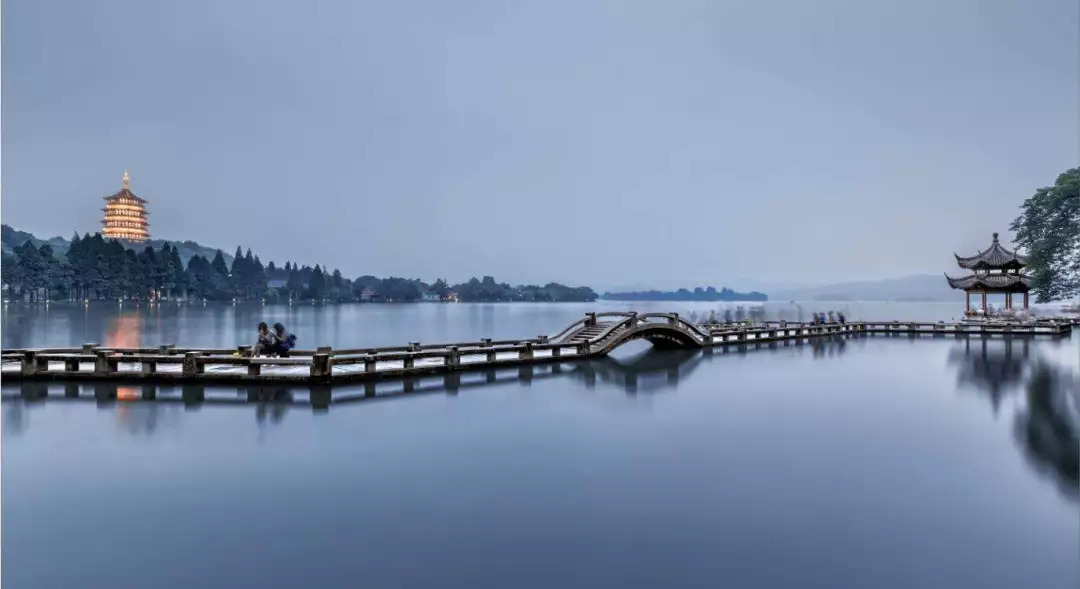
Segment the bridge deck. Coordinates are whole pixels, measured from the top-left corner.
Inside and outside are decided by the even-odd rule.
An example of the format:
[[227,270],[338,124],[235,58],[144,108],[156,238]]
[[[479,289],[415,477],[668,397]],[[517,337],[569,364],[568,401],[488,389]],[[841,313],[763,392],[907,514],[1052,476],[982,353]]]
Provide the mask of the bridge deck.
[[286,359],[240,357],[235,349],[179,349],[169,345],[156,348],[104,348],[91,343],[78,348],[4,350],[0,356],[0,374],[4,379],[77,381],[204,382],[288,383],[319,385],[421,375],[562,362],[604,356],[617,347],[634,339],[646,339],[657,346],[691,348],[746,346],[837,336],[905,335],[909,336],[998,337],[1062,336],[1070,333],[1075,321],[1057,320],[1023,323],[988,323],[984,324],[908,322],[857,322],[825,325],[779,322],[766,322],[755,325],[704,326],[691,323],[675,314],[590,313],[558,334],[524,340],[484,341],[421,346],[417,341],[401,347],[335,350],[328,348],[298,352]]

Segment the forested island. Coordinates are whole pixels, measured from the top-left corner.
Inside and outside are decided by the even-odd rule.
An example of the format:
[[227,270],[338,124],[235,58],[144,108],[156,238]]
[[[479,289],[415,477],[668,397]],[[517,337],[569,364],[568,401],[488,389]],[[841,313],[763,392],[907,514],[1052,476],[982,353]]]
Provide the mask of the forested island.
[[719,290],[711,286],[706,288],[696,287],[692,291],[682,287],[675,291],[660,291],[656,290],[625,292],[605,292],[601,298],[606,300],[623,301],[765,301],[769,298],[765,294],[758,292],[740,293],[724,287]]
[[441,278],[429,284],[419,279],[365,276],[351,279],[334,270],[287,261],[283,266],[262,262],[258,256],[238,248],[233,256],[190,242],[155,241],[149,245],[107,240],[98,234],[43,240],[5,225],[2,229],[3,255],[0,271],[5,301],[153,300],[158,299],[226,301],[232,300],[358,302],[462,301],[467,302],[592,302],[598,297],[590,287],[573,287],[557,284],[512,286],[488,276],[453,285]]

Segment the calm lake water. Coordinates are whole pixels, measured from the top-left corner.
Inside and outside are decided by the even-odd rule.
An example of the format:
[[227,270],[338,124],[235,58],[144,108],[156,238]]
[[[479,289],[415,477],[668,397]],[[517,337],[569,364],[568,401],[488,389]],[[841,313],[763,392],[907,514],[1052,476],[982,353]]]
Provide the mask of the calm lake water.
[[[1063,341],[872,337],[728,353],[654,352],[642,341],[621,349],[610,359],[564,364],[559,372],[512,370],[488,385],[483,374],[463,378],[460,390],[394,395],[317,410],[301,404],[224,405],[51,399],[24,403],[17,383],[3,383],[2,518],[4,587],[641,587],[1066,588],[1080,585],[1080,501],[1076,407],[1080,406],[1080,334]],[[227,346],[249,342],[257,320],[281,321],[300,335],[300,345],[368,346],[551,334],[589,310],[625,310],[629,305],[352,305],[323,307],[54,305],[46,308],[9,305],[2,314],[3,347],[74,345],[92,341],[115,347],[164,344]],[[951,319],[958,304],[803,304],[803,311],[844,309],[852,319]],[[635,309],[707,313],[721,304],[634,304]],[[794,318],[797,306],[769,305],[768,314]],[[244,392],[226,387],[206,387],[216,395]]]

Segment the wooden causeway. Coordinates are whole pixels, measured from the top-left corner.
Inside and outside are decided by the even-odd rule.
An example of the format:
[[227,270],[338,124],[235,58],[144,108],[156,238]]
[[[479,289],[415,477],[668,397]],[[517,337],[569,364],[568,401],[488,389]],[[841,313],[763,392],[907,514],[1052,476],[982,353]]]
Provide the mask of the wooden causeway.
[[1063,320],[1043,320],[1024,323],[864,322],[818,325],[772,321],[749,325],[698,325],[673,313],[647,313],[609,312],[588,314],[556,334],[521,340],[481,340],[448,344],[424,345],[414,341],[405,346],[376,348],[295,350],[290,358],[242,357],[237,352],[244,348],[218,349],[181,348],[171,345],[148,348],[110,348],[88,343],[79,348],[5,349],[0,356],[0,376],[9,380],[128,381],[164,384],[206,382],[283,383],[319,385],[538,364],[602,357],[625,343],[643,338],[657,347],[688,349],[739,346],[834,336],[901,335],[911,336],[996,337],[1062,336],[1070,333],[1074,322]]

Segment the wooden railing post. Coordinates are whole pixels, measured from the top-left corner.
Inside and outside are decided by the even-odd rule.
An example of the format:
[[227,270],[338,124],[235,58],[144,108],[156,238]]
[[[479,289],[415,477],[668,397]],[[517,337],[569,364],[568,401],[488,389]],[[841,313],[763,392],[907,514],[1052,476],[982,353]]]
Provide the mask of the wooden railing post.
[[261,373],[261,364],[251,361],[254,359],[248,359],[246,366],[246,371],[248,376],[259,376]]
[[94,372],[97,374],[113,374],[116,370],[118,366],[118,360],[107,350],[97,350],[95,353],[95,367]]
[[497,353],[494,348],[489,348],[486,354],[486,362],[495,362],[497,359]]
[[556,347],[551,348],[551,356],[555,358],[560,357],[561,355],[561,347],[556,346]]
[[417,341],[413,341],[408,343],[408,349],[412,352],[419,351],[421,343]]
[[669,317],[668,321],[670,325],[674,326],[678,325],[679,321],[679,317],[678,313],[671,313]]
[[372,374],[376,373],[377,367],[377,362],[376,355],[372,354],[364,356],[364,369],[365,373]]
[[585,327],[589,327],[597,325],[597,314],[594,312],[590,312],[586,314]]
[[457,368],[460,364],[460,352],[457,345],[447,346],[447,354],[445,357],[445,365],[452,368]]
[[521,349],[519,351],[519,359],[533,359],[533,342],[524,342]]
[[94,354],[98,345],[97,343],[84,343],[82,347],[82,354]]
[[330,380],[332,373],[332,362],[330,354],[326,353],[316,353],[312,358],[310,366],[310,376],[312,380],[323,382]]
[[153,360],[148,360],[144,359],[142,362],[142,374],[147,375],[155,374],[156,370],[157,362]]
[[65,371],[72,372],[78,372],[80,369],[80,362],[79,358],[69,358],[64,360],[65,366]]
[[203,373],[204,366],[200,363],[201,353],[196,351],[190,351],[185,353],[182,366],[182,375],[186,377],[191,376],[195,376]]
[[410,369],[414,368],[414,356],[410,353],[404,357],[403,362],[403,368]]
[[37,356],[37,351],[28,350],[23,353],[21,360],[21,373],[25,376],[31,376],[36,374],[38,369]]
[[577,344],[576,351],[579,356],[588,356],[590,352],[590,346],[588,342],[581,342]]

